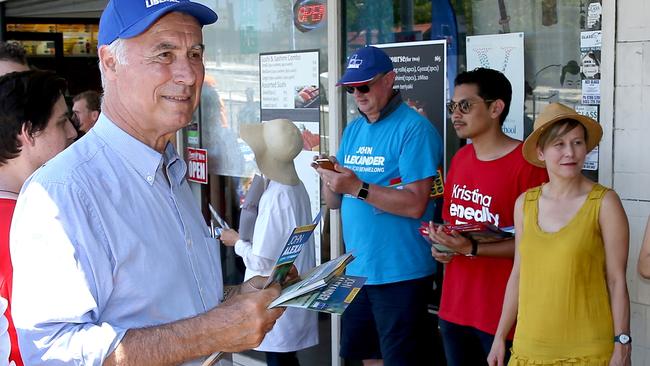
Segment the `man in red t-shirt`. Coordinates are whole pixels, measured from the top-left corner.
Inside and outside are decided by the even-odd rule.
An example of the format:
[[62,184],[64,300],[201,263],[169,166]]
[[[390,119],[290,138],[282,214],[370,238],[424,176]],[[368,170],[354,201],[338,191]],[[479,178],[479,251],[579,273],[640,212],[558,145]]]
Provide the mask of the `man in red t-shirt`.
[[5,314],[9,322],[8,331],[11,343],[10,361],[14,361],[17,366],[23,365],[19,352],[16,333],[11,317],[12,265],[9,250],[9,231],[18,193],[26,179],[39,167],[71,144],[77,136],[76,130],[68,118],[68,110],[63,94],[66,89],[66,81],[51,72],[39,71],[23,71],[0,77],[0,115],[2,119],[0,126],[0,136],[14,136],[0,139],[0,296],[10,301]]
[[[459,150],[452,160],[446,179],[443,210],[443,219],[450,224],[476,223],[483,222],[493,224],[501,228],[514,226],[513,213],[515,200],[521,193],[548,180],[545,170],[532,166],[524,160],[521,150],[522,142],[506,135],[502,130],[502,125],[508,113],[511,100],[511,84],[503,74],[495,70],[481,68],[459,74],[455,81],[454,95],[448,106],[454,129],[459,138],[473,141]],[[431,239],[453,250],[453,253],[442,253],[432,247],[432,256],[440,262],[446,263],[439,316],[442,335],[448,366],[485,364],[499,320],[506,286],[513,263],[514,249],[514,238],[495,243],[479,245],[456,232],[447,235],[431,226]]]

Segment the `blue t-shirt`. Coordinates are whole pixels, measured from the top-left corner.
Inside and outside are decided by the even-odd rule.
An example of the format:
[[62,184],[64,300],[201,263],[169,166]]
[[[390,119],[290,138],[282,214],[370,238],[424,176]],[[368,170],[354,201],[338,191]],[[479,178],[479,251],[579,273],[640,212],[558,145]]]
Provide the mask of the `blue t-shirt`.
[[[406,184],[437,175],[436,171],[442,160],[442,139],[430,122],[401,101],[392,112],[374,123],[369,123],[365,117],[360,117],[351,122],[345,129],[337,156],[338,161],[347,168],[353,170],[362,181],[383,186],[391,186],[397,189]],[[345,195],[342,199],[341,211],[343,224],[343,234],[346,250],[353,253],[356,259],[347,266],[347,274],[368,277],[367,284],[384,284],[420,278],[432,274],[435,269],[435,263],[430,253],[430,246],[417,230],[422,220],[427,221],[432,217],[433,206],[430,201],[423,218],[416,219],[390,214],[354,197]]]

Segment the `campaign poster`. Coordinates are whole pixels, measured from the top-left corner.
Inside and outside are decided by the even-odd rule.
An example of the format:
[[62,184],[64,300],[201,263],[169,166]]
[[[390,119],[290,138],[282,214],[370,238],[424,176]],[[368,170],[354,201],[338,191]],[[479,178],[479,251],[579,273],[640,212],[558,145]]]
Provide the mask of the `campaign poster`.
[[582,104],[589,105],[600,105],[600,79],[586,79],[582,81]]
[[[303,149],[294,161],[297,173],[310,196],[312,215],[316,216],[320,210],[320,183],[318,174],[310,165],[314,156],[318,155],[320,150],[320,109],[321,101],[319,77],[320,73],[319,58],[319,50],[306,50],[302,51],[295,51],[267,53],[261,53],[259,61],[260,71],[261,111],[261,123],[275,119],[283,118],[293,121],[300,131],[303,139]],[[321,264],[320,251],[320,226],[314,231],[316,247],[316,263]]]
[[601,73],[600,69],[601,59],[602,35],[602,31],[586,31],[580,33],[580,50],[581,52],[580,65],[582,84],[582,104],[593,105],[599,105],[601,96],[600,87],[600,83]]
[[523,140],[524,134],[524,33],[515,33],[475,36],[467,36],[466,44],[467,69],[472,70],[479,67],[494,69],[503,73],[511,83],[512,89],[512,99],[509,113],[502,127],[504,133],[516,139]]
[[441,137],[445,137],[446,105],[446,40],[432,40],[424,41],[374,45],[383,49],[389,56],[393,63],[396,76],[393,88],[400,91],[405,103],[429,120],[437,129]]
[[[594,105],[588,105],[580,104],[575,106],[576,112],[580,114],[591,118],[597,121],[599,120],[599,113],[598,106]],[[598,145],[597,147],[587,154],[583,167],[584,170],[591,170],[595,171],[598,170],[599,155],[598,154]]]
[[580,21],[581,29],[586,30],[601,30],[602,14],[602,5],[601,0],[581,0]]

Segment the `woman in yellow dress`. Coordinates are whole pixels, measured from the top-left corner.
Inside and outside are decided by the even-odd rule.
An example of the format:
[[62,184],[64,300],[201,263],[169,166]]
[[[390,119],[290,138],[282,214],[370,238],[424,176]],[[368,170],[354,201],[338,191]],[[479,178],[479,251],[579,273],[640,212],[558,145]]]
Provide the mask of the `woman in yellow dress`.
[[501,318],[488,359],[489,366],[503,366],[506,336],[517,321],[509,365],[557,365],[584,366],[630,365],[629,300],[626,281],[629,233],[628,222],[620,200],[615,192],[584,177],[581,172],[587,153],[597,146],[602,136],[602,129],[596,121],[578,114],[574,110],[559,103],[553,103],[546,107],[535,122],[534,131],[525,141],[523,150],[526,160],[533,164],[547,169],[550,182],[524,192],[515,203],[515,236],[516,246],[514,266],[507,286]]

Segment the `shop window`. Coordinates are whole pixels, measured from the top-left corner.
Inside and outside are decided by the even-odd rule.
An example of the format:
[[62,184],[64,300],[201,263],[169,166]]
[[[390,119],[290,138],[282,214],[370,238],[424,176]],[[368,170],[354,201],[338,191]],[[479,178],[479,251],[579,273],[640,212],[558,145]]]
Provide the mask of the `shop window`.
[[[239,136],[240,126],[247,124],[259,124],[266,118],[262,110],[260,54],[285,53],[313,50],[317,52],[320,68],[316,70],[319,80],[297,91],[296,98],[303,97],[302,90],[311,98],[320,89],[320,108],[315,109],[316,115],[320,115],[320,127],[316,122],[316,135],[300,120],[293,120],[310,140],[309,150],[326,152],[327,129],[323,123],[327,120],[327,102],[323,88],[327,83],[327,38],[325,1],[265,0],[246,0],[230,1],[198,0],[216,11],[219,16],[218,22],[203,29],[203,42],[206,46],[204,59],[206,76],[202,91],[201,104],[192,124],[185,129],[184,138],[187,145],[206,148],[208,152],[209,182],[203,191],[202,201],[211,204],[230,225],[237,229],[240,207],[252,178],[258,171],[251,148]],[[320,324],[321,332],[319,346],[297,353],[303,364],[329,364],[331,357],[329,337],[329,317],[322,317]],[[224,279],[227,284],[235,284],[242,281],[245,267],[231,248],[222,247],[222,264]],[[329,238],[324,231],[317,242],[320,253],[316,256],[323,261],[329,260]],[[300,177],[302,171],[314,171],[308,164],[295,164]],[[320,202],[308,189],[313,206],[320,207]],[[245,355],[257,359],[263,359],[263,354],[250,352]],[[326,232],[329,222],[322,226]],[[302,15],[298,20],[293,14]]]
[[[468,66],[467,55],[477,51],[467,44],[467,37],[516,33],[523,34],[523,58],[512,62],[518,62],[523,69],[523,92],[520,88],[513,91],[522,93],[523,112],[512,116],[518,123],[517,137],[523,139],[532,131],[533,121],[546,104],[559,101],[598,120],[600,97],[600,38],[602,3],[598,0],[500,0],[496,1],[476,0],[345,0],[345,44],[347,56],[361,46],[385,43],[441,39],[447,39],[447,97],[453,93],[453,81],[457,72],[466,70]],[[597,151],[589,156],[585,165],[585,173],[596,179],[598,160]],[[448,161],[461,144],[452,132],[446,136]],[[357,115],[352,98],[347,98],[348,121]],[[493,64],[488,67],[500,69],[505,66]],[[502,60],[508,61],[506,56],[502,56]]]

